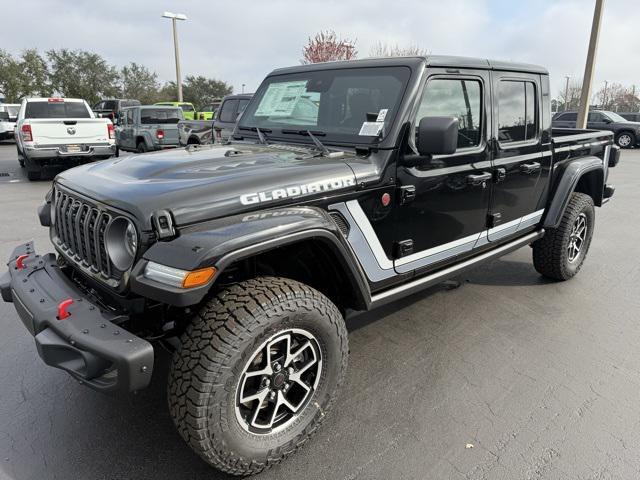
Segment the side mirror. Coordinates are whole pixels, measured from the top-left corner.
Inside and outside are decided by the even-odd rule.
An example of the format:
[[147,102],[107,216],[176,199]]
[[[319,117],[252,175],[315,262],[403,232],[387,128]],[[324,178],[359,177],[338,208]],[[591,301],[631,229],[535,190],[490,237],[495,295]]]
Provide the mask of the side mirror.
[[454,117],[424,117],[419,121],[417,144],[418,153],[423,156],[432,155],[446,155],[455,153],[457,149],[458,135],[458,119]]

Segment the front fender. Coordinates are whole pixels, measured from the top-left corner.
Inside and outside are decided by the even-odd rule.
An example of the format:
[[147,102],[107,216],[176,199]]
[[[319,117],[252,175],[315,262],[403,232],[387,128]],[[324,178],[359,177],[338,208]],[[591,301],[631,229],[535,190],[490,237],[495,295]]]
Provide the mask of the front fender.
[[[313,207],[284,207],[277,209],[266,210],[218,219],[182,229],[178,237],[168,242],[158,242],[146,251],[132,274],[131,285],[132,291],[164,302],[183,306],[199,303],[221,272],[232,263],[277,248],[308,240],[324,242],[331,250],[337,260],[341,262],[357,297],[364,307],[370,296],[369,286],[353,252],[335,223],[326,211]],[[144,266],[149,261],[185,270],[193,270],[214,265],[218,271],[208,286],[181,292],[186,295],[182,300],[166,296],[166,288],[161,292],[154,292],[149,288],[154,286],[152,282],[142,276]],[[178,288],[172,294],[181,293]]]
[[545,228],[557,228],[561,220],[569,201],[571,195],[575,190],[581,177],[588,173],[595,171],[603,173],[599,177],[598,183],[595,187],[594,197],[594,203],[598,206],[602,204],[602,194],[604,187],[604,167],[602,159],[594,156],[589,156],[570,161],[562,170],[557,173],[557,178],[554,183],[555,187],[545,217],[543,224]]

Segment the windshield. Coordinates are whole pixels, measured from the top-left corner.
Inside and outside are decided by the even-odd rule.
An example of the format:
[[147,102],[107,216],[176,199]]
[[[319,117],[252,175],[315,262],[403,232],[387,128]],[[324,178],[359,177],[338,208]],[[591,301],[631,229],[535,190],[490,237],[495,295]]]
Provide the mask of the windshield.
[[6,110],[11,118],[16,117],[18,114],[20,107],[20,105],[7,105],[6,107],[5,105]]
[[140,118],[141,124],[175,124],[182,120],[183,118],[181,110],[174,108],[169,109],[163,108],[154,109],[146,108],[141,110]]
[[620,115],[614,112],[606,111],[607,112],[602,112],[613,121],[616,122],[626,122],[630,121],[626,119]]
[[258,127],[270,133],[269,137],[309,130],[337,142],[369,143],[377,141],[384,133],[384,126],[391,124],[397,112],[410,75],[410,69],[406,67],[382,67],[378,68],[356,68],[306,72],[268,77],[261,86],[241,118],[238,128],[243,129]]
[[25,113],[25,118],[91,118],[89,111],[83,102],[66,102],[57,100],[55,101],[43,101],[27,102]]

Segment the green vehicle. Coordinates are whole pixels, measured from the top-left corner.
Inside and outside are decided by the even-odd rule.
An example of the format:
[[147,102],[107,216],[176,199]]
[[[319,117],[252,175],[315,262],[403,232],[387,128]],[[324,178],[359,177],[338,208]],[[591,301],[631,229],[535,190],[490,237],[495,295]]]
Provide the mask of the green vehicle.
[[197,115],[198,119],[203,120],[213,120],[216,112],[220,105],[221,100],[217,100],[203,106],[199,111]]
[[187,120],[196,120],[196,112],[195,108],[193,104],[189,102],[175,102],[159,102],[155,103],[155,105],[180,107],[182,109],[184,118]]

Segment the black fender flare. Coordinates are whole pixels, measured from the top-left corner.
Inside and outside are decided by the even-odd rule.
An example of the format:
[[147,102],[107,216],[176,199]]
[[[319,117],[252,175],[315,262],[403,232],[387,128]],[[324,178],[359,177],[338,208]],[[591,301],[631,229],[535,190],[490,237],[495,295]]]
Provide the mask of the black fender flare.
[[[371,295],[368,282],[351,248],[335,223],[324,209],[313,207],[284,207],[276,209],[258,211],[214,220],[182,229],[178,237],[172,240],[157,242],[147,250],[134,268],[131,275],[131,291],[161,302],[179,306],[199,304],[223,271],[231,264],[267,251],[310,240],[323,242],[341,264],[352,288],[358,309],[365,309],[369,302]],[[145,278],[143,272],[149,261],[184,270],[192,270],[212,266],[216,268],[216,274],[207,285],[187,290],[167,286]]]
[[557,178],[550,202],[547,208],[543,224],[544,228],[557,228],[565,211],[572,193],[574,192],[580,180],[584,175],[593,171],[598,171],[602,172],[601,178],[598,182],[599,188],[596,189],[599,193],[593,201],[599,207],[602,203],[602,194],[604,187],[604,169],[603,160],[595,156],[589,156],[570,161],[558,174]]

